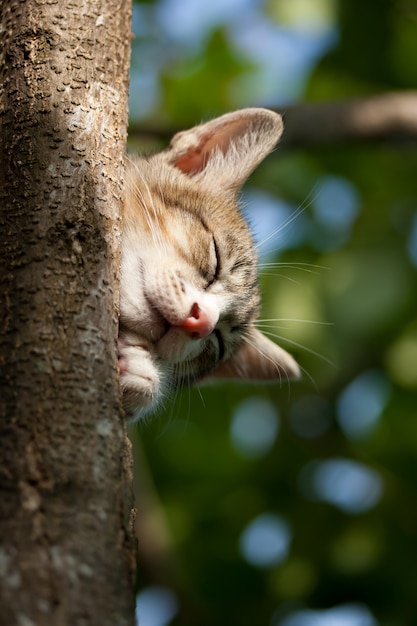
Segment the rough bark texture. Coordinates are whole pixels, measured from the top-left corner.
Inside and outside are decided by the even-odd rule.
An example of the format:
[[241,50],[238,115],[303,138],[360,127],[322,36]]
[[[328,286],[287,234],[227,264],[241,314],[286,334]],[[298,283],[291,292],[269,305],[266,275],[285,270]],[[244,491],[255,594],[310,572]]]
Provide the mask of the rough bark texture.
[[0,88],[0,298],[0,626],[133,625],[133,543],[131,535],[130,452],[127,447],[117,379],[116,337],[117,331],[119,212],[127,120],[127,97],[130,38],[130,3],[123,0],[0,0]]

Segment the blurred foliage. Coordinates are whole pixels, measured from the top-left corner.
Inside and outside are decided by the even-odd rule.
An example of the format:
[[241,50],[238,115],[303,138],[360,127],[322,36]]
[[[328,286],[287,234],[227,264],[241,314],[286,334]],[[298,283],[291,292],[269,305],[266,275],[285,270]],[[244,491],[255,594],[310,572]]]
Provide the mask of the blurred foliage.
[[[132,438],[142,440],[170,530],[175,562],[172,580],[146,575],[147,568],[139,564],[139,588],[162,584],[171,586],[180,599],[179,613],[169,623],[187,626],[210,624],[312,626],[331,623],[337,626],[414,626],[417,613],[415,553],[417,549],[417,148],[382,144],[274,152],[252,177],[247,189],[263,193],[293,216],[278,234],[275,251],[264,260],[281,264],[265,270],[261,279],[264,298],[262,318],[278,320],[265,329],[281,337],[280,343],[294,354],[305,372],[303,381],[274,387],[231,384],[184,391],[150,425],[132,429]],[[284,101],[305,100],[325,101],[415,86],[417,74],[417,8],[413,0],[339,0],[232,2],[227,18],[186,30],[179,9],[192,5],[184,0],[137,3],[132,77],[132,117],[185,127],[239,106],[278,105]],[[277,38],[308,38],[320,31],[328,43],[292,82],[284,71],[292,56],[281,60],[282,82],[278,70],[262,67],[261,57],[243,51],[235,26],[244,22],[246,36],[261,18]],[[250,563],[242,545],[244,530],[263,514],[270,514],[291,529],[286,553],[267,563]],[[244,451],[230,435],[243,401],[253,397],[267,399],[275,414],[275,430],[267,444]],[[174,31],[162,26],[171,20]],[[250,215],[256,229],[255,209]]]

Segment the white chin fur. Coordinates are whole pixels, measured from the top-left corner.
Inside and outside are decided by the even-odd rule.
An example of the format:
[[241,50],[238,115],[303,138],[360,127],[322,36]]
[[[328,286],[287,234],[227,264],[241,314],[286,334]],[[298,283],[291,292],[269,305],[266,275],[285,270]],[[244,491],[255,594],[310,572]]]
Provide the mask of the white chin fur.
[[156,349],[159,356],[164,360],[171,363],[179,363],[195,357],[199,354],[201,347],[201,340],[193,340],[184,332],[178,328],[170,328],[164,336],[157,342]]

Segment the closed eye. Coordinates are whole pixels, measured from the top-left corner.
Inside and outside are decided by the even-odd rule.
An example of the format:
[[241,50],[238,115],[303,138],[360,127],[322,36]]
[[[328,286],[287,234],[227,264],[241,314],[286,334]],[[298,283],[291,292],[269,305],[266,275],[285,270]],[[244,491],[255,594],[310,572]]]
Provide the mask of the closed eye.
[[214,281],[218,280],[221,269],[221,265],[220,254],[218,246],[216,240],[213,235],[213,240],[215,252],[216,263],[216,267]]
[[208,282],[206,286],[206,290],[208,288],[214,283],[218,280],[220,273],[221,269],[221,265],[220,254],[219,249],[215,238],[213,235],[213,241],[215,256],[215,268],[213,274],[211,278]]

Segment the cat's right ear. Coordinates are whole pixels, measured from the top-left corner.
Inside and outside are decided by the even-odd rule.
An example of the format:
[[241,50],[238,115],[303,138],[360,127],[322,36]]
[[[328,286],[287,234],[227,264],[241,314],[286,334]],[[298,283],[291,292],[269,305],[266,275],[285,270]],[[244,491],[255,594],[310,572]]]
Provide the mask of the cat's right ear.
[[283,131],[282,116],[270,110],[258,108],[248,108],[224,115],[206,123],[175,135],[166,151],[162,153],[167,161],[185,174],[211,186],[214,184],[235,191],[240,188],[254,169],[276,145]]

